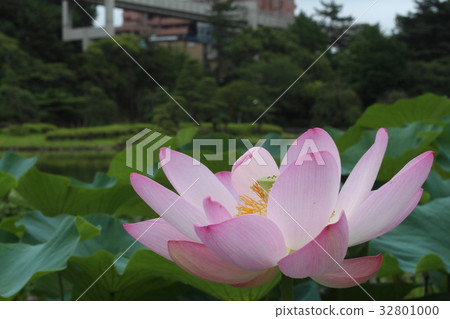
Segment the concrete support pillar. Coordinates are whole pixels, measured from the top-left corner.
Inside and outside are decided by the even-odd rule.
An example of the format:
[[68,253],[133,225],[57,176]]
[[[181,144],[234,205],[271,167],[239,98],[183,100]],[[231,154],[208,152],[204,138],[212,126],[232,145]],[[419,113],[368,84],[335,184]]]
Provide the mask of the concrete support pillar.
[[114,34],[114,14],[115,0],[105,0],[105,17],[106,15],[105,24],[105,29],[112,35],[113,32]]
[[[82,41],[82,46],[83,50],[86,50],[89,44],[95,39],[103,38],[115,35],[114,22],[114,14],[115,0],[104,0],[105,8],[105,13],[106,19],[104,29],[92,26],[85,27],[73,28],[73,10],[75,9],[72,0],[62,0],[62,35],[64,41]],[[80,6],[84,3],[80,1]]]
[[82,50],[85,51],[86,51],[89,45],[92,41],[89,37],[90,36],[86,35],[82,38]]
[[63,30],[65,29],[69,29],[73,27],[73,21],[72,6],[72,2],[70,2],[67,0],[63,0],[62,3],[62,22]]

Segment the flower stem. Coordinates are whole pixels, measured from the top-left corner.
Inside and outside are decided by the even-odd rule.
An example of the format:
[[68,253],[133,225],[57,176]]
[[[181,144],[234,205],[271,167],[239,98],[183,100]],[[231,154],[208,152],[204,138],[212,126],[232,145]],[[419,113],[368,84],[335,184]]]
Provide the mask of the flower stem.
[[279,283],[279,287],[281,292],[281,296],[283,301],[292,301],[294,300],[293,279],[282,274],[282,275],[281,279]]

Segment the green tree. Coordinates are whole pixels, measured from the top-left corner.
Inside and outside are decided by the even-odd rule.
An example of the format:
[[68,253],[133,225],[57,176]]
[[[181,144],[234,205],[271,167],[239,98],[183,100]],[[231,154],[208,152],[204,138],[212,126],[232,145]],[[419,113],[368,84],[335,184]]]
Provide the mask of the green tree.
[[153,112],[155,107],[161,104],[165,101],[167,97],[164,93],[157,90],[153,91],[149,89],[145,90],[139,91],[139,95],[137,98],[137,115],[138,121],[152,121]]
[[[119,46],[110,39],[102,39],[91,44],[83,55],[84,62],[80,71],[83,82],[90,82],[104,90],[110,99],[116,102],[120,108],[120,115],[124,118],[131,120],[135,117],[136,109],[136,98],[137,88],[143,79],[141,75],[141,71],[131,59],[125,55]],[[128,35],[116,36],[116,41],[128,52],[139,61],[143,53],[138,37]],[[152,82],[150,85],[155,86]]]
[[[328,2],[321,0],[320,3],[322,7],[318,9],[315,9],[317,15],[321,18],[320,23],[323,31],[327,36],[330,44],[340,37],[344,32],[351,24],[353,20],[353,16],[342,16],[341,13],[344,6],[338,4],[333,0]],[[336,44],[333,48],[340,49],[345,48],[348,44],[350,40],[350,34],[345,34]]]
[[328,125],[336,127],[347,127],[353,125],[362,113],[361,102],[357,94],[351,89],[339,81],[325,84],[317,91],[317,97],[313,107],[311,110],[311,126],[319,126]]
[[[2,0],[0,3],[0,32],[5,34],[13,38],[19,39],[21,48],[30,54],[47,62],[61,62],[65,61],[67,57],[78,52],[81,47],[79,44],[61,41],[61,0]],[[75,26],[85,25],[91,25],[92,21],[85,13],[75,7],[73,13]],[[96,12],[95,5],[82,3],[83,7],[95,18]]]
[[[162,130],[168,134],[175,134],[179,128],[180,124],[184,119],[185,122],[185,114],[179,107],[176,103],[171,100],[167,99],[161,104],[154,107],[152,111],[152,122],[162,129]],[[176,100],[182,105],[186,105],[184,98],[181,96],[174,95],[174,99]]]
[[19,42],[0,33],[0,84],[2,95],[0,101],[0,106],[3,120],[16,123],[42,121],[64,125],[84,125],[107,124],[117,119],[117,105],[107,97],[103,89],[89,82],[80,82],[76,73],[63,63],[46,63],[39,59],[32,57],[19,47]]
[[[110,39],[102,39],[91,44],[83,55],[83,63],[79,69],[80,77],[83,82],[90,82],[97,87],[102,88],[109,98],[119,106],[119,114],[122,118],[130,120],[139,120],[138,113],[139,103],[149,90],[154,91],[161,90],[158,85],[129,58],[115,42]],[[171,52],[167,49],[157,47],[132,35],[115,36],[116,41],[157,81],[162,85],[173,87],[182,65],[185,59],[184,55]]]
[[447,57],[450,51],[450,16],[450,0],[415,0],[416,6],[416,11],[404,16],[398,15],[396,19],[398,39],[406,44],[409,50],[410,55],[413,59],[423,61],[432,61],[441,58]]
[[429,92],[434,93],[439,95],[450,96],[449,77],[450,79],[450,57],[443,57],[432,61],[409,61],[408,66],[409,84],[406,88],[409,95],[414,96],[423,94]]
[[265,109],[266,96],[262,88],[256,84],[244,81],[234,81],[218,89],[216,96],[216,99],[223,103],[220,112],[228,114],[231,121],[239,123],[244,122],[250,122],[255,120]]
[[83,98],[83,101],[78,109],[82,126],[101,125],[109,124],[118,121],[118,107],[115,102],[108,98],[103,89],[95,86],[90,83],[83,83],[81,86],[80,94]]
[[175,85],[175,94],[184,98],[186,104],[184,106],[186,109],[193,117],[197,121],[205,121],[210,120],[215,111],[215,106],[212,100],[216,89],[216,85],[214,79],[207,75],[205,69],[201,67],[197,60],[188,57],[185,61]]
[[29,92],[18,87],[5,84],[0,86],[0,118],[7,123],[19,123],[40,121],[40,116],[38,106],[33,95]]
[[27,53],[20,49],[18,40],[7,36],[0,32],[0,80],[5,81],[11,81],[11,76],[6,77],[5,74],[11,70],[17,71],[18,70],[24,70],[31,62],[31,57]]
[[[301,43],[296,42],[298,38],[297,38],[285,30],[280,30],[268,27],[261,27],[257,29],[248,28],[243,29],[239,32],[235,33],[226,44],[224,51],[229,63],[233,68],[246,67],[250,64],[258,61],[262,59],[270,53],[277,54],[281,54],[294,57],[298,60],[300,55],[298,50],[309,51],[308,48],[302,47]],[[235,75],[232,71],[231,77],[233,80]]]
[[450,95],[450,89],[448,85],[448,80],[450,76],[450,59],[448,55],[450,51],[450,34],[448,31],[450,28],[450,0],[415,0],[416,5],[415,12],[412,12],[405,16],[397,16],[397,39],[408,47],[408,76],[409,80],[406,92],[410,95],[417,95],[429,92],[444,95]]
[[407,80],[406,49],[404,46],[393,38],[385,36],[380,30],[379,25],[363,25],[358,33],[353,37],[352,41],[346,50],[340,53],[337,58],[342,76],[352,87],[362,99],[364,105],[368,106],[376,101],[384,92],[395,90],[400,90],[404,87]]
[[301,11],[299,15],[297,15],[294,21],[289,28],[289,30],[296,44],[303,48],[307,49],[313,53],[320,53],[324,51],[327,47],[328,39],[327,35],[323,32],[321,27],[319,23]]
[[33,93],[43,115],[43,120],[52,123],[69,124],[78,122],[78,108],[83,99],[76,94],[77,86],[77,77],[75,73],[66,66],[68,65],[61,63],[45,63],[39,60],[34,60],[34,63],[27,68],[25,76],[21,80],[21,86]]
[[[294,57],[288,56],[284,54],[266,53],[261,54],[260,59],[251,64],[246,67],[239,68],[236,72],[238,78],[245,81],[256,84],[264,91],[267,98],[264,104],[264,109],[273,104],[268,114],[264,115],[263,121],[273,121],[280,125],[299,126],[301,127],[309,125],[309,119],[310,109],[314,101],[314,96],[311,92],[311,84],[315,81],[323,81],[334,77],[334,73],[330,66],[329,61],[325,58],[321,59],[310,71],[304,74],[302,78],[293,84],[311,64],[314,60],[315,56],[304,50],[297,50]],[[283,92],[288,88],[287,92]]]
[[[14,117],[14,121],[34,121],[39,119],[51,122],[61,121],[63,124],[63,119],[77,120],[76,113],[76,105],[81,100],[74,95],[74,91],[77,82],[75,74],[63,63],[45,63],[38,59],[32,57],[19,47],[19,42],[4,35],[0,34],[0,80],[0,84],[3,88],[2,108],[9,108],[18,110],[23,109],[23,113]],[[19,103],[25,103],[27,100],[29,105],[25,105],[19,106]]]
[[224,46],[232,33],[234,28],[241,26],[241,22],[236,20],[233,16],[237,9],[237,7],[234,0],[212,0],[211,13],[208,19],[209,24],[212,26],[213,30],[212,34],[213,42],[213,46],[217,53],[217,65],[215,69],[216,81],[220,84],[224,82],[225,73],[224,66],[225,55],[224,54]]

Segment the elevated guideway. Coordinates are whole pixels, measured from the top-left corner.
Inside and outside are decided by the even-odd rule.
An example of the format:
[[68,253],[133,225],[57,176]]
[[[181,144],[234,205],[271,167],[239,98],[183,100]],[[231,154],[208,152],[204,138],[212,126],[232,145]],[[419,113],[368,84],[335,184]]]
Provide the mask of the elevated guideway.
[[[104,27],[107,32],[112,35],[114,34],[114,21],[113,8],[119,8],[146,13],[153,15],[159,15],[206,22],[211,14],[211,4],[196,1],[180,0],[76,0],[80,5],[87,4],[93,4],[104,5],[106,9],[106,22]],[[84,50],[91,40],[108,36],[101,28],[95,27],[91,27],[73,28],[72,19],[72,12],[77,9],[80,10],[73,0],[62,0],[62,22],[63,40],[67,41],[82,40]],[[260,13],[256,1],[245,1],[237,3],[239,8],[235,13],[233,18],[244,22],[251,27],[266,26],[283,29],[288,27],[291,20],[285,17]]]

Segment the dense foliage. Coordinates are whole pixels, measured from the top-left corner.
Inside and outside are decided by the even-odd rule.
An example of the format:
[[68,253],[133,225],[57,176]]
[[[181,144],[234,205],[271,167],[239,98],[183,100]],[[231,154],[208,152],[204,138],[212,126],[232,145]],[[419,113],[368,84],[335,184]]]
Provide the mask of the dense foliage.
[[[256,289],[241,289],[200,280],[188,274],[169,261],[148,250],[138,243],[130,246],[135,240],[124,231],[122,224],[152,218],[156,215],[133,190],[129,183],[129,176],[134,170],[125,165],[126,155],[124,150],[113,159],[107,173],[98,173],[90,184],[73,178],[44,172],[36,167],[37,157],[26,158],[7,152],[0,160],[0,300],[74,300],[80,298],[86,300],[279,300],[278,276],[270,283]],[[428,94],[415,99],[401,100],[391,105],[377,104],[370,106],[352,127],[346,131],[327,129],[336,141],[341,153],[344,179],[360,157],[372,145],[377,127],[387,127],[390,136],[388,149],[375,186],[388,181],[407,161],[428,149],[437,152],[433,170],[424,186],[425,192],[420,204],[402,224],[388,234],[348,250],[347,257],[384,254],[383,265],[373,279],[362,286],[377,300],[421,299],[426,300],[448,300],[450,262],[448,225],[450,221],[450,185],[448,181],[450,174],[450,99]],[[359,287],[340,290],[321,287],[309,279],[295,281],[295,300],[369,300]],[[172,148],[192,155],[192,139],[203,137],[196,127],[185,127],[168,142]],[[223,160],[204,163],[214,172],[231,169],[228,163],[229,153],[224,153]],[[49,129],[48,133],[63,139],[65,133],[53,127],[31,127],[35,130]],[[152,178],[167,187],[171,187],[160,168]],[[273,148],[267,141],[264,146],[279,160],[279,148]],[[237,156],[247,151],[245,144],[237,143]],[[226,142],[233,135],[215,134]],[[97,134],[95,130],[84,130],[79,134]],[[281,138],[279,134],[268,134],[266,138]],[[103,272],[104,274],[90,289],[85,291]],[[119,128],[109,127],[110,132]],[[204,153],[216,151],[204,149]],[[105,273],[115,260],[115,264]]]
[[[65,43],[60,40],[60,1],[5,0],[0,2],[0,124],[15,124],[40,121],[69,126],[103,125],[119,121],[136,122],[149,121],[162,127],[173,128],[189,120],[176,104],[108,38],[91,43],[87,51],[81,52],[79,43]],[[219,53],[216,69],[203,66],[184,55],[130,35],[117,36],[116,40],[199,121],[217,123],[240,122],[253,122],[327,47],[352,22],[351,17],[341,16],[342,7],[334,2],[321,2],[315,19],[301,12],[288,30],[242,28],[238,31],[231,32],[228,27],[239,25],[229,21],[224,14],[234,10],[233,1],[227,1],[216,6],[211,22],[215,27],[215,46]],[[324,124],[343,127],[351,125],[368,105],[378,101],[391,102],[400,97],[415,96],[428,92],[449,96],[450,61],[448,57],[448,26],[450,19],[450,1],[418,0],[415,12],[397,18],[397,31],[392,35],[384,34],[377,25],[357,25],[297,83],[283,96],[262,120],[268,122],[291,127],[302,127]],[[75,25],[88,25],[89,19],[81,12],[75,11]],[[96,7],[86,6],[93,14]]]

